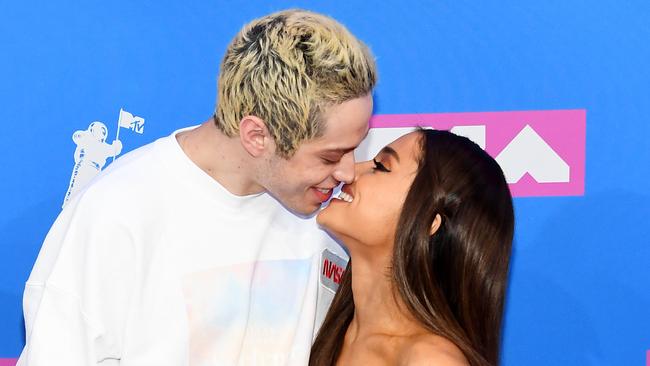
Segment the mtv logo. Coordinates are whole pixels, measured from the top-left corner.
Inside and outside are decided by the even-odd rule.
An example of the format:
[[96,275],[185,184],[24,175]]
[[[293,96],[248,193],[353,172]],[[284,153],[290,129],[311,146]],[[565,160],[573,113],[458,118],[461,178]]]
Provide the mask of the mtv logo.
[[130,123],[130,125],[129,129],[130,129],[135,132],[141,134],[144,132],[144,120],[142,119],[137,119],[139,120],[134,120],[134,121]]
[[411,131],[417,126],[445,130],[467,137],[486,150],[500,165],[509,184],[513,196],[579,196],[584,194],[586,133],[586,110],[554,110],[552,111],[528,111],[387,115],[378,115],[371,118],[369,135],[354,153],[358,161],[369,160],[384,146],[402,135]]

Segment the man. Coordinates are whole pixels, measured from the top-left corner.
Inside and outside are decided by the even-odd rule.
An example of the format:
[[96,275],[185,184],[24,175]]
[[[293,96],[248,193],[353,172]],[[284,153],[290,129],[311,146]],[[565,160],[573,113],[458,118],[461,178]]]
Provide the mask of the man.
[[328,256],[328,264],[344,253],[306,217],[315,212],[340,182],[350,182],[354,177],[353,150],[366,135],[372,108],[371,93],[376,81],[374,61],[366,47],[333,19],[314,13],[291,9],[263,17],[245,26],[229,45],[220,70],[216,115],[198,127],[181,130],[124,156],[106,169],[89,187],[72,198],[50,230],[25,288],[24,307],[27,343],[18,364],[22,366],[61,365],[220,365],[243,364],[271,365],[307,363],[311,342],[333,293],[319,284],[321,255]]

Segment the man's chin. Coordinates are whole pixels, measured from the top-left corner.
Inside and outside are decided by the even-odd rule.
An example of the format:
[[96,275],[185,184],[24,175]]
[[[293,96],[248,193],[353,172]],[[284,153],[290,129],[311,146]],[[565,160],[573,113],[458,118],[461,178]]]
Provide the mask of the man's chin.
[[275,195],[271,192],[267,190],[268,193],[287,210],[295,215],[306,218],[312,217],[314,215],[320,210],[321,204],[317,203],[310,204],[304,201],[296,202],[292,200],[284,200],[280,199],[278,195]]
[[312,217],[317,214],[320,210],[321,205],[318,204],[312,205],[303,204],[299,205],[289,205],[285,204],[284,207],[286,208],[294,214],[301,217],[307,218]]

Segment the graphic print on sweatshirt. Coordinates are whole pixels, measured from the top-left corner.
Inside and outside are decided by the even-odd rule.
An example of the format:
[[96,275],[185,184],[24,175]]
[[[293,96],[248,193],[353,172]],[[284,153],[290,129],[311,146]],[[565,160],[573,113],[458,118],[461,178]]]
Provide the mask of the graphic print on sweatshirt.
[[315,288],[309,285],[312,259],[298,260],[277,260],[261,261],[221,267],[187,275],[183,279],[183,290],[186,301],[190,334],[189,339],[190,355],[189,366],[208,366],[225,364],[256,365],[281,365],[302,363],[304,355],[309,353],[311,334],[313,330],[313,315],[303,317],[306,321],[301,321],[302,312],[309,312],[309,300],[315,297],[307,292]]

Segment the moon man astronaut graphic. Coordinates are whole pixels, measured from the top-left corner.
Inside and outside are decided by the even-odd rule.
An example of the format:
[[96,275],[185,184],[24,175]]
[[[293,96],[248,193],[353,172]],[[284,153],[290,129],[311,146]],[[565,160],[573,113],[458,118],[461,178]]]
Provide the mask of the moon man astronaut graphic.
[[126,111],[121,108],[119,113],[116,137],[111,144],[106,143],[108,132],[106,125],[99,121],[92,122],[85,131],[81,130],[76,131],[71,137],[77,146],[74,153],[74,158],[75,164],[71,176],[68,189],[65,195],[62,207],[65,207],[66,204],[74,194],[82,190],[94,177],[100,173],[106,164],[106,160],[110,157],[114,158],[122,152],[122,144],[119,138],[119,134],[122,127],[138,134],[144,134],[144,129],[145,119],[134,115]]
[[72,139],[77,146],[74,153],[74,158],[75,164],[71,176],[69,186],[63,202],[63,208],[75,193],[83,189],[96,175],[100,173],[106,163],[107,158],[119,155],[122,150],[122,145],[121,141],[116,139],[110,144],[105,142],[108,132],[107,128],[102,122],[96,121],[91,123],[86,130],[78,130],[72,135]]

